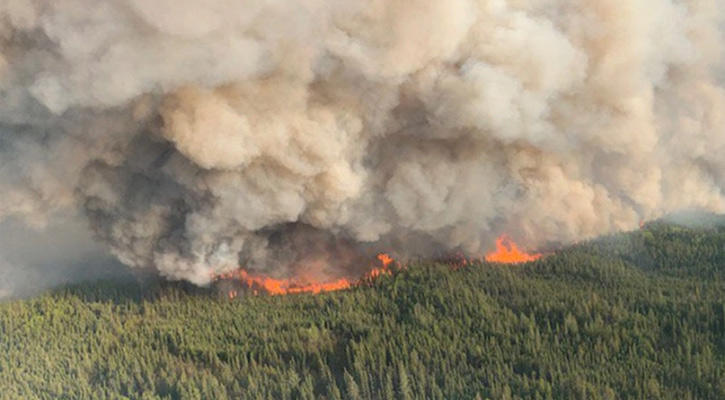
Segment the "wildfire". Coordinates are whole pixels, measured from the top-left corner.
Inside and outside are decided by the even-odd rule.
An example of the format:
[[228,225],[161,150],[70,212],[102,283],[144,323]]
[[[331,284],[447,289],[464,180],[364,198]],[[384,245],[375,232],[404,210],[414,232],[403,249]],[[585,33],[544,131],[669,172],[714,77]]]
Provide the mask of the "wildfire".
[[380,253],[377,257],[378,260],[382,262],[383,268],[387,268],[393,261],[393,260],[388,254],[384,253]]
[[496,240],[496,251],[486,254],[485,259],[490,262],[509,264],[528,262],[539,259],[542,255],[540,254],[529,254],[519,250],[517,246],[510,237],[504,234]]
[[[326,292],[347,289],[357,284],[368,282],[372,279],[382,275],[387,275],[391,274],[389,267],[394,261],[388,254],[382,253],[377,256],[377,258],[383,266],[373,268],[371,271],[356,281],[351,281],[345,278],[341,278],[335,281],[322,283],[296,279],[278,279],[262,276],[256,276],[251,274],[245,270],[240,270],[235,272],[214,276],[212,280],[238,280],[241,284],[251,290],[252,294],[256,295],[262,292],[271,295],[278,295],[302,293],[308,293],[317,294],[322,292]],[[232,300],[238,296],[238,290],[231,290],[227,293],[230,300]]]
[[[368,273],[356,280],[351,280],[344,278],[329,282],[316,282],[305,279],[279,279],[253,274],[243,269],[233,272],[213,276],[213,280],[231,280],[239,282],[239,286],[247,288],[251,294],[256,295],[263,293],[271,295],[279,295],[305,293],[317,294],[323,292],[327,292],[347,289],[355,286],[369,284],[379,276],[392,274],[391,266],[395,261],[391,256],[385,253],[379,253],[377,257],[378,266],[373,267]],[[486,261],[507,264],[529,262],[540,258],[542,254],[528,254],[519,250],[516,244],[507,235],[503,235],[496,240],[496,251],[490,253],[485,256]],[[453,269],[459,269],[478,259],[469,260],[459,253],[451,257],[444,258],[444,262],[450,264]],[[233,300],[241,293],[234,289],[227,292],[229,299]],[[397,268],[405,268],[400,263],[396,262]]]
[[332,291],[346,289],[351,287],[351,282],[344,278],[332,282],[322,283],[300,281],[289,279],[276,279],[267,277],[250,275],[247,271],[241,270],[238,277],[242,284],[253,290],[262,290],[272,295],[277,295],[299,293],[311,293],[316,294],[325,291]]

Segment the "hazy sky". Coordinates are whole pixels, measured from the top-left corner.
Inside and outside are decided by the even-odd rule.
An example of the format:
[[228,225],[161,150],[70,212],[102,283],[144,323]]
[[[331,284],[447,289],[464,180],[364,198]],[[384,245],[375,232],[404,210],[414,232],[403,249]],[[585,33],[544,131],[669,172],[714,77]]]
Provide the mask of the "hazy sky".
[[52,219],[52,224],[43,229],[30,228],[20,220],[10,218],[0,225],[0,297],[31,295],[43,289],[63,283],[97,279],[127,277],[122,266],[110,254],[104,244],[92,239],[85,221],[67,215]]

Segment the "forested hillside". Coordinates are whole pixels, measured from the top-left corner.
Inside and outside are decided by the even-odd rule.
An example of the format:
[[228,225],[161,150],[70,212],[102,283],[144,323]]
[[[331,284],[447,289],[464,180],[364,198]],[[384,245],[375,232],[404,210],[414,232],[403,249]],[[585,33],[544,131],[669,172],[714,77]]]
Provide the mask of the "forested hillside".
[[717,223],[695,229],[659,221],[633,233],[619,234],[559,250],[535,262],[514,266],[478,263],[455,269],[449,265],[420,262],[354,289],[317,295],[257,296],[243,294],[231,301],[219,291],[166,283],[143,286],[101,283],[70,287],[32,299],[0,303],[0,399],[389,399],[515,399],[725,399],[725,228]]

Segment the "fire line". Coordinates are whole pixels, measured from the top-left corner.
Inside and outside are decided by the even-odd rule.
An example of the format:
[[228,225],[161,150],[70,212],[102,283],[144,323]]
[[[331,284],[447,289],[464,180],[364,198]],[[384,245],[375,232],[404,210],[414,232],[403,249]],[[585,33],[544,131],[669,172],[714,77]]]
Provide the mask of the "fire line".
[[487,254],[485,258],[487,262],[507,264],[513,264],[534,261],[541,258],[542,254],[535,253],[531,254],[521,251],[513,240],[507,235],[503,233],[496,241],[496,250]]

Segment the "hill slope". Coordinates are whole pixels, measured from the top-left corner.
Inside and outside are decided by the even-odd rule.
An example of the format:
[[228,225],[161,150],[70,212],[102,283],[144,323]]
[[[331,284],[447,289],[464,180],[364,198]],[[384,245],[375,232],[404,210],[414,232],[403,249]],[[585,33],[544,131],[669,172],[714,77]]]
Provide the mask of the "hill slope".
[[564,249],[535,262],[517,266],[474,264],[454,271],[447,265],[419,263],[390,276],[382,276],[368,286],[337,293],[275,297],[242,296],[231,302],[212,290],[193,289],[181,284],[162,284],[145,289],[135,285],[95,284],[71,287],[33,299],[0,304],[0,399],[108,398],[181,399],[445,398],[608,399],[644,398],[697,399],[725,399],[725,228],[717,224],[697,229],[655,222],[636,232],[615,235]]

